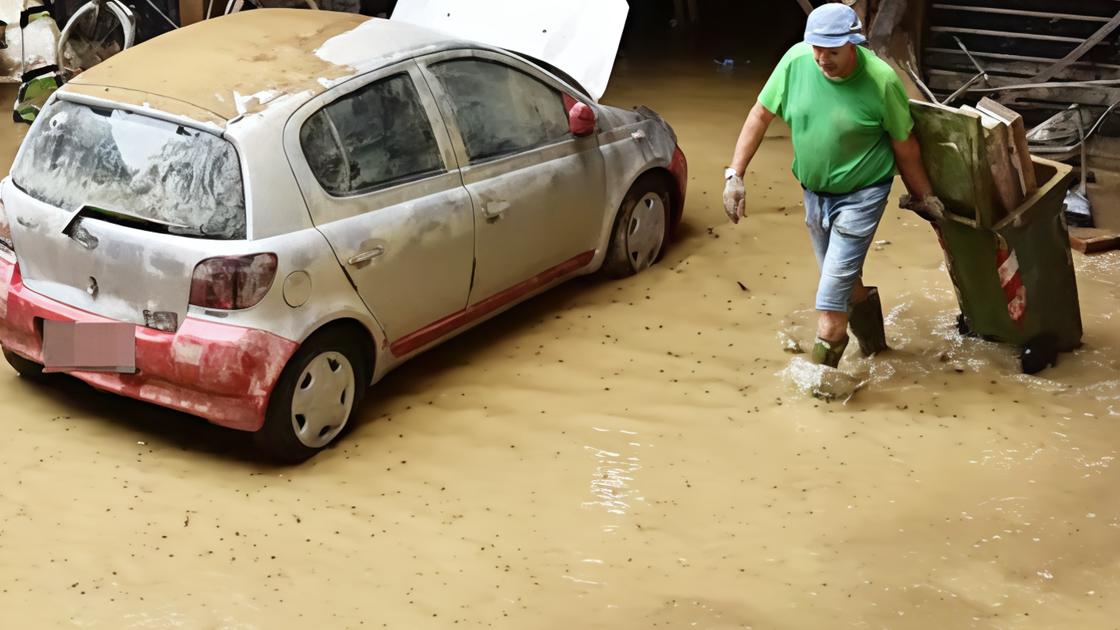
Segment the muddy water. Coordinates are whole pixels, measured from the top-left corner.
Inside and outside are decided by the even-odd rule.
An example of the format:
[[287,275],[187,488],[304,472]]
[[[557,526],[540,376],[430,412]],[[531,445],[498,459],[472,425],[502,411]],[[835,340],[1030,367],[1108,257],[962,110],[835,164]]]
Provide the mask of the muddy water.
[[623,65],[606,100],[620,105],[647,103],[675,123],[694,173],[682,233],[660,266],[628,282],[575,281],[403,367],[378,387],[344,444],[298,469],[277,469],[249,460],[245,436],[216,429],[184,416],[98,394],[70,381],[35,387],[0,369],[5,438],[0,455],[0,626],[14,628],[449,628],[1112,628],[1120,608],[1120,515],[1114,459],[1120,446],[1120,329],[1111,319],[1120,304],[1120,258],[1077,258],[1087,345],[1041,378],[1019,377],[1012,352],[954,335],[954,296],[929,227],[892,209],[867,268],[867,281],[881,287],[894,353],[871,361],[846,358],[843,368],[872,382],[845,405],[806,398],[780,375],[796,357],[782,350],[786,337],[808,338],[815,273],[782,128],[775,128],[748,176],[750,219],[736,227],[724,222],[718,200],[721,168],[758,84],[751,72],[716,73],[710,65],[634,70]]

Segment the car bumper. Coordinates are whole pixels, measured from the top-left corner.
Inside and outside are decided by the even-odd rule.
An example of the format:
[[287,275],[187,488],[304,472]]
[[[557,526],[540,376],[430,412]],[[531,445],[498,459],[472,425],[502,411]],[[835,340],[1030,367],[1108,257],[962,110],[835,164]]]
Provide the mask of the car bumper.
[[[298,346],[295,342],[262,331],[215,323],[187,317],[174,334],[136,325],[136,374],[128,374],[76,371],[68,373],[96,388],[195,415],[219,425],[239,430],[256,431],[263,425],[270,395],[285,365]],[[0,343],[5,349],[42,364],[41,320],[76,322],[106,322],[113,321],[68,306],[33,292],[24,286],[18,265],[0,255]]]

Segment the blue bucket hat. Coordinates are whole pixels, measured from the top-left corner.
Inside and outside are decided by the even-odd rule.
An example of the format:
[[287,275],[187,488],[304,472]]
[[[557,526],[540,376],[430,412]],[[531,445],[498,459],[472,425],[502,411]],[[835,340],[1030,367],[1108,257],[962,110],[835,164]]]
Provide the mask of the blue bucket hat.
[[856,12],[850,7],[841,3],[829,2],[812,11],[808,17],[804,38],[805,42],[811,45],[828,48],[837,48],[849,43],[857,45],[865,43],[866,39],[862,34],[862,24]]

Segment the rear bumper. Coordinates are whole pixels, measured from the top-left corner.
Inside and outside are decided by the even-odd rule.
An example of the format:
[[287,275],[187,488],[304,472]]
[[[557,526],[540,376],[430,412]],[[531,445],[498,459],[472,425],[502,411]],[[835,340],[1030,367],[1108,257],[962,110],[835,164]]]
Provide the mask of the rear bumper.
[[[286,363],[298,347],[297,343],[262,331],[186,318],[175,333],[167,333],[136,325],[136,375],[77,371],[69,373],[96,388],[199,416],[215,424],[240,430],[255,431],[262,426],[270,395]],[[18,265],[0,256],[0,343],[5,349],[42,364],[41,320],[85,322],[107,322],[111,320],[76,309],[33,292],[24,287]]]

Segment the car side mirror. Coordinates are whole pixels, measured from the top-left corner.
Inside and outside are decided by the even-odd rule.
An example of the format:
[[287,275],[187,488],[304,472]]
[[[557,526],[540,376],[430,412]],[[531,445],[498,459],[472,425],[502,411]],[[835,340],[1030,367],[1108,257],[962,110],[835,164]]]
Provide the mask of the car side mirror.
[[577,137],[584,137],[589,136],[595,133],[597,129],[597,123],[595,111],[588,104],[578,101],[568,109],[570,132]]

